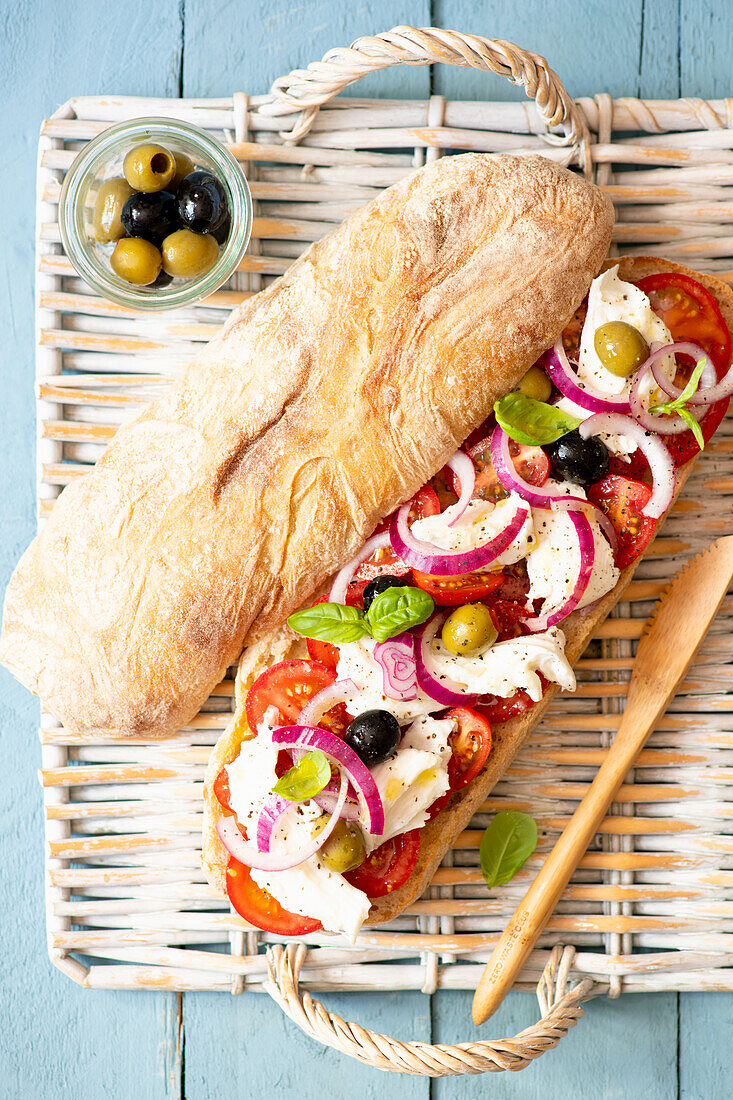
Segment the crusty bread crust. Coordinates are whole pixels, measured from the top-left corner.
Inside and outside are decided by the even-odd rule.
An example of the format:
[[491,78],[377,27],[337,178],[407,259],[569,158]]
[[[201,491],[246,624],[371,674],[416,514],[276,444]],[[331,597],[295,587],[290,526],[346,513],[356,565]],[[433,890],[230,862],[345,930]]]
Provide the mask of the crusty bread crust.
[[467,154],[443,158],[394,186],[305,253],[279,281],[241,306],[176,385],[118,434],[92,472],[64,489],[45,527],[22,557],[7,589],[0,658],[71,731],[110,729],[134,736],[168,736],[192,718],[241,651],[246,638],[263,638],[356,551],[380,520],[428,479],[566,325],[606,254],[614,214],[602,191],[545,159]]
[[[486,767],[465,789],[453,795],[448,806],[421,830],[420,848],[416,865],[410,878],[404,885],[385,897],[374,900],[367,923],[371,925],[391,920],[424,892],[444,856],[507,769],[557,694],[557,686],[551,685],[544,694],[542,700],[524,715],[492,726],[493,746]],[[231,725],[212,750],[204,790],[205,805],[202,860],[209,882],[222,892],[226,891],[225,875],[228,856],[214,829],[222,810],[212,791],[213,782],[222,767],[237,756],[243,731]],[[619,264],[621,278],[631,281],[660,271],[673,271],[691,276],[703,285],[716,299],[729,329],[733,332],[733,291],[715,277],[693,271],[685,266],[651,257],[628,257],[623,259],[609,259],[603,264],[604,269]],[[567,640],[566,653],[569,661],[573,666],[585,650],[594,632],[621,598],[638,565],[638,560],[623,571],[615,588],[593,607],[573,613],[561,624]],[[695,463],[695,458],[678,472],[675,499],[681,490]]]

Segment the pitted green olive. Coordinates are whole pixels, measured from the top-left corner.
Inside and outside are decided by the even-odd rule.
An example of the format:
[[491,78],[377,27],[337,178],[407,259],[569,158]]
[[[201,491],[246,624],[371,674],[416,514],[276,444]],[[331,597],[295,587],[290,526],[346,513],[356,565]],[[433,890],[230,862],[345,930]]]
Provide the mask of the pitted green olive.
[[133,189],[123,177],[115,177],[105,181],[100,185],[95,202],[93,218],[93,225],[96,241],[106,243],[118,240],[126,236],[126,232],[121,220],[121,215],[125,202],[133,193]]
[[130,149],[123,160],[123,175],[135,191],[154,192],[167,188],[176,174],[176,162],[172,154],[160,145],[152,144],[143,144]]
[[148,285],[156,281],[161,269],[162,259],[160,251],[150,242],[142,238],[124,238],[118,241],[110,259],[110,263],[113,270],[118,276],[135,285]]
[[170,189],[175,192],[180,184],[183,178],[194,171],[194,166],[190,157],[179,151],[175,151],[174,156],[176,168],[174,177],[170,185]]
[[533,365],[527,372],[520,382],[516,389],[520,393],[527,397],[533,398],[537,400],[545,402],[549,400],[552,390],[552,385],[544,370],[537,365]]
[[649,357],[649,347],[644,337],[634,326],[622,321],[610,321],[597,328],[594,335],[594,348],[603,366],[611,373],[618,377],[629,377]]
[[457,656],[474,656],[484,651],[494,644],[499,635],[489,609],[481,603],[463,605],[453,611],[444,623],[441,636],[443,644],[450,653]]
[[[366,850],[363,835],[359,826],[352,822],[340,819],[316,857],[329,870],[342,874],[355,869],[361,865],[366,857]],[[314,834],[318,835],[325,827],[329,819],[328,815],[324,815],[314,824]]]

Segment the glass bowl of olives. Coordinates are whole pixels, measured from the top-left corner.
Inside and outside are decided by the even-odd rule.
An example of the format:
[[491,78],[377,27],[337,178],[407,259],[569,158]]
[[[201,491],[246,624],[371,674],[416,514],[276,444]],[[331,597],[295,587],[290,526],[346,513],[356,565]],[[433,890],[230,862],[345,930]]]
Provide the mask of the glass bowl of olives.
[[63,248],[79,275],[105,298],[135,309],[160,310],[183,307],[210,295],[233,274],[247,249],[252,225],[252,203],[247,181],[237,161],[223,145],[196,127],[175,119],[147,118],[123,122],[104,131],[84,148],[66,174],[60,197],[59,220]]

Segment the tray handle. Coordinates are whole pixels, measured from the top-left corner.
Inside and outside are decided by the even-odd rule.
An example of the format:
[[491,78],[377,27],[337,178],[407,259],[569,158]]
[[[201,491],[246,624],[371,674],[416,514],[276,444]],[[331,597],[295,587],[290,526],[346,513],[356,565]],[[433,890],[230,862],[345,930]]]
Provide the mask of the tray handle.
[[340,47],[328,51],[320,62],[313,62],[305,69],[297,69],[275,80],[270,91],[271,101],[259,107],[264,113],[278,116],[300,112],[292,128],[280,134],[287,141],[298,142],[308,133],[321,106],[348,86],[368,74],[399,64],[421,66],[437,62],[493,72],[525,88],[528,98],[534,99],[540,114],[548,128],[561,126],[565,136],[548,133],[541,135],[551,144],[570,147],[570,159],[578,153],[587,175],[591,170],[587,154],[589,134],[584,116],[544,58],[506,41],[437,28],[416,28],[399,25],[386,33],[358,38],[351,47]]
[[264,987],[287,1016],[312,1038],[374,1068],[422,1076],[438,1077],[522,1069],[545,1052],[555,1047],[584,1014],[580,1003],[598,992],[592,980],[584,979],[568,992],[568,978],[575,954],[574,948],[557,945],[553,949],[536,990],[543,1018],[513,1038],[495,1041],[482,1040],[454,1045],[433,1045],[417,1041],[403,1042],[346,1021],[328,1011],[308,994],[299,992],[299,974],[308,954],[306,944],[291,944],[284,948],[280,944],[267,949],[268,980]]

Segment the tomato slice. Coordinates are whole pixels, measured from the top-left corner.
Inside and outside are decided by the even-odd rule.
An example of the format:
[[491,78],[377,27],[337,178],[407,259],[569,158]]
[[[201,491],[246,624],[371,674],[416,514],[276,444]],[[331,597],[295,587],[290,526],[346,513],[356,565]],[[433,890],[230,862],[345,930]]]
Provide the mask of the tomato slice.
[[524,713],[533,706],[534,702],[526,691],[520,689],[510,696],[506,698],[494,695],[484,695],[474,707],[490,724],[498,724]]
[[451,719],[457,724],[457,728],[450,736],[449,741],[452,751],[449,767],[449,775],[451,790],[457,790],[467,785],[482,769],[490,753],[492,745],[491,727],[486,718],[475,710],[467,707],[458,707],[450,710],[446,715],[446,719]]
[[265,890],[256,884],[252,878],[250,868],[230,856],[227,868],[226,877],[227,894],[232,905],[239,915],[252,924],[265,931],[284,936],[302,936],[318,930],[322,928],[321,922],[286,910]]
[[[485,438],[468,450],[476,469],[476,478],[474,496],[485,500],[494,501],[506,498],[508,494],[499,481],[490,456],[490,438]],[[547,481],[550,470],[549,460],[542,448],[522,445],[510,439],[509,447],[515,470],[528,483],[539,487]]]
[[[354,575],[354,580],[367,582],[381,575],[408,576],[411,570],[389,547],[377,551],[360,564]],[[429,485],[425,485],[412,497],[409,515],[410,522],[440,513],[441,507],[437,494]],[[377,527],[377,532],[386,530],[392,517],[388,517]]]
[[[336,677],[334,670],[314,660],[287,660],[278,663],[261,674],[249,690],[245,704],[247,719],[250,729],[255,731],[264,718],[266,710],[271,706],[276,707],[279,713],[278,721],[284,725],[295,724],[303,707],[318,692],[335,681]],[[344,704],[338,704],[325,714],[320,724],[335,733],[343,733],[349,721]]]
[[221,769],[216,778],[213,785],[213,792],[222,808],[231,813],[233,812],[230,802],[230,791],[228,774],[225,766]]
[[617,534],[619,546],[615,564],[621,569],[632,563],[645,549],[655,533],[656,521],[642,514],[642,510],[651,497],[651,489],[644,483],[610,473],[606,478],[590,486],[587,497],[605,512],[611,521]]
[[516,601],[492,597],[484,601],[489,609],[501,640],[520,636],[525,633],[524,622],[529,614],[524,604]]
[[[313,639],[306,639],[307,650],[311,659],[332,669],[336,670],[339,657],[338,647],[326,642]],[[363,592],[367,582],[356,582],[352,581],[347,588],[346,605],[361,607],[363,603]],[[328,601],[328,593],[315,601],[312,606]]]
[[420,829],[414,829],[386,841],[371,853],[359,867],[344,876],[351,885],[367,894],[370,899],[385,896],[404,884],[410,876],[417,860],[420,841]]
[[[715,367],[718,380],[727,372],[731,357],[731,335],[714,297],[697,281],[683,274],[667,272],[648,276],[638,281],[637,285],[649,298],[653,309],[664,321],[676,341],[693,341],[704,348]],[[682,466],[698,453],[699,447],[690,431],[674,436],[664,438],[676,466]],[[709,441],[727,412],[730,399],[723,399],[711,406],[701,422],[701,429],[705,443]],[[682,363],[675,381],[678,386],[683,386],[688,379],[692,361],[682,356]]]
[[413,570],[413,578],[416,585],[431,595],[436,603],[443,606],[452,606],[474,602],[483,598],[497,589],[502,582],[503,576],[502,572],[475,572],[452,576],[433,575]]

